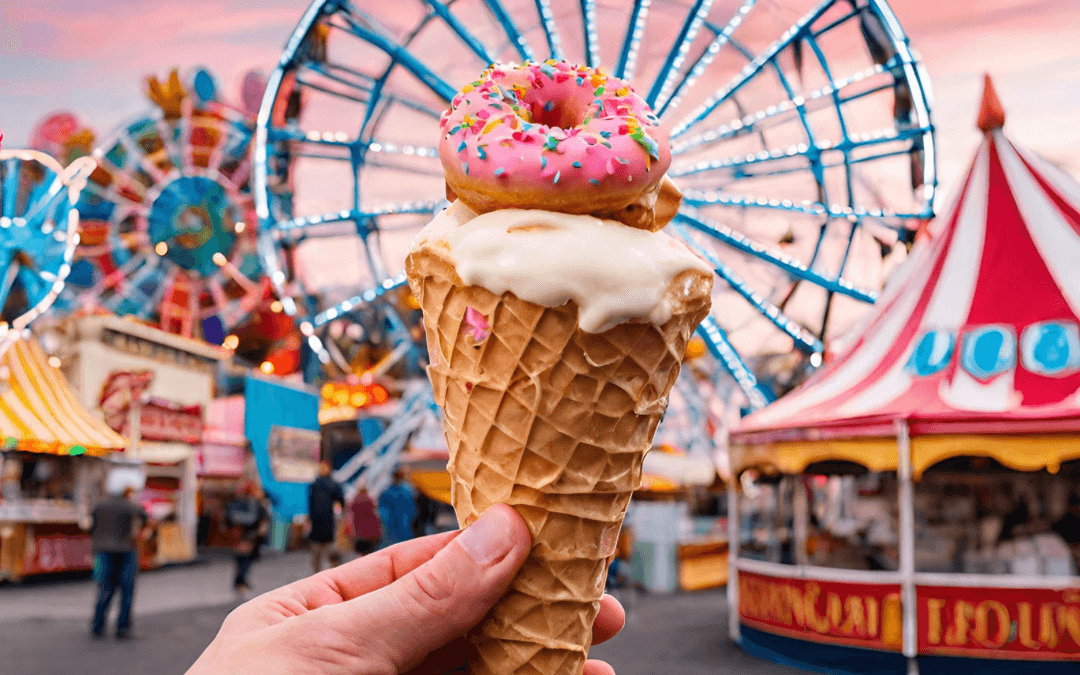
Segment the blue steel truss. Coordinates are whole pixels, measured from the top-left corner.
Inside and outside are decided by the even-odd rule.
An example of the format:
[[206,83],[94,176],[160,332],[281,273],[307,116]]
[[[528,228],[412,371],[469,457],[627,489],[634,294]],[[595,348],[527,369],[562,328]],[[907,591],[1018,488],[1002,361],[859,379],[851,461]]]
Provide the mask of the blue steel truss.
[[[936,152],[926,77],[890,7],[882,0],[745,0],[733,10],[711,0],[658,3],[642,0],[600,5],[593,0],[402,0],[388,16],[385,4],[358,0],[315,0],[301,18],[270,80],[257,123],[254,181],[263,263],[289,312],[298,315],[321,362],[330,362],[327,327],[335,321],[359,318],[358,310],[385,302],[386,292],[401,286],[401,240],[391,256],[384,240],[421,227],[443,204],[435,140],[438,116],[456,90],[491,62],[563,58],[609,69],[630,80],[672,129],[673,176],[684,193],[683,206],[670,229],[713,265],[719,279],[816,365],[830,335],[834,296],[871,304],[878,292],[847,276],[859,234],[879,240],[883,251],[907,241],[918,222],[931,217],[937,185]],[[291,271],[298,246],[328,237],[353,237],[359,246],[362,290],[336,302]],[[736,350],[738,326],[723,326],[724,307],[718,306],[699,331],[717,362],[739,385],[754,408],[774,397],[753,375],[753,350]],[[298,202],[317,166],[342,168],[344,205],[310,208]],[[789,222],[794,247],[762,238],[755,221],[776,216]],[[890,183],[906,182],[911,198],[894,205],[875,186],[879,177]],[[799,287],[817,289],[823,299],[808,319]],[[332,132],[319,127],[331,110],[339,127]],[[767,283],[744,267],[772,269]],[[771,42],[761,40],[767,23],[777,30]],[[409,340],[409,330],[397,330],[400,340]]]

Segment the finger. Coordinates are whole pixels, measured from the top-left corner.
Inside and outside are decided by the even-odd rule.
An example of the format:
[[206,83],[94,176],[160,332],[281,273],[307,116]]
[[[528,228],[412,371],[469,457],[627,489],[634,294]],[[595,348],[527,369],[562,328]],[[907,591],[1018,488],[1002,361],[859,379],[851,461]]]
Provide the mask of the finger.
[[583,675],[615,675],[614,669],[607,663],[603,661],[590,659],[586,661],[583,672]]
[[415,539],[398,544],[364,557],[286,585],[262,595],[235,610],[248,626],[255,627],[271,625],[285,617],[297,615],[325,606],[347,601],[390,584],[432,558],[460,533],[456,531]]
[[600,644],[614,637],[625,626],[625,611],[617,599],[610,595],[605,594],[602,598],[599,611],[593,625],[593,644]]
[[531,545],[529,531],[521,517],[507,505],[496,505],[491,508],[430,560],[391,584],[345,603],[323,608],[320,621],[325,628],[345,630],[352,636],[365,635],[365,656],[375,659],[396,672],[404,672],[420,663],[425,655],[450,642],[478,623],[506,591],[513,576],[523,562]]

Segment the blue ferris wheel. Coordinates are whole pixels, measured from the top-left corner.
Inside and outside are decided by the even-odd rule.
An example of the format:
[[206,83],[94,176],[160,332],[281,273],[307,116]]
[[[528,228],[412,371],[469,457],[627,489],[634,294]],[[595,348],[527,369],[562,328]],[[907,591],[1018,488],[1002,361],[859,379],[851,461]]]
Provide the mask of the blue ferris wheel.
[[72,269],[72,261],[79,238],[79,214],[75,205],[95,165],[90,158],[77,159],[65,168],[49,155],[33,150],[0,150],[0,254],[3,260],[3,276],[0,280],[0,306],[2,313],[0,324],[0,353],[27,328],[30,323],[50,308],[61,292]]
[[667,229],[710,262],[718,276],[713,312],[698,329],[716,369],[729,374],[751,408],[765,405],[786,387],[769,369],[779,361],[786,373],[805,373],[821,363],[826,343],[855,323],[875,300],[892,266],[902,258],[918,224],[932,215],[937,183],[934,134],[926,74],[891,9],[883,0],[637,0],[610,4],[588,0],[406,0],[392,4],[370,0],[315,0],[300,19],[268,84],[256,125],[253,193],[260,230],[259,257],[288,313],[296,316],[311,354],[310,379],[348,372],[358,342],[369,337],[407,347],[417,336],[401,267],[411,237],[445,204],[442,171],[435,146],[439,117],[456,91],[491,63],[557,58],[604,68],[632,82],[672,130],[672,177],[684,193],[682,208]]

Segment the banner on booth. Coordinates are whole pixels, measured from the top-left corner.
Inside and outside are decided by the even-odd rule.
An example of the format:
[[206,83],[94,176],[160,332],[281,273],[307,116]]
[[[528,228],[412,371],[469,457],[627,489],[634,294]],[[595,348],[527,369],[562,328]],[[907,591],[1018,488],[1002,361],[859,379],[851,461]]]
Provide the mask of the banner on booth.
[[739,575],[739,609],[741,621],[745,624],[769,632],[795,638],[881,650],[900,651],[902,644],[902,614],[899,584],[863,584],[804,579],[778,578],[742,571]]
[[920,586],[917,591],[919,636],[918,647],[920,653],[957,656],[1026,659],[1080,660],[1080,588],[1062,589],[1022,589]]

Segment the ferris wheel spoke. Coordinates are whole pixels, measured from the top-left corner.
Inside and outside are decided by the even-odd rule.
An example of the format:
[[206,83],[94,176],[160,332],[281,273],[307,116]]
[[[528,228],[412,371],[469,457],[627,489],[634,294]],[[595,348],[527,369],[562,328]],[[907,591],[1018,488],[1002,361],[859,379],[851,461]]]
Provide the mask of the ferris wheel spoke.
[[709,314],[696,329],[704,340],[708,349],[721,364],[724,369],[730,374],[747,397],[751,406],[756,409],[761,408],[770,403],[772,399],[771,395],[767,395],[751,370],[742,359],[731,343],[726,333],[713,316]]
[[597,31],[596,8],[595,0],[580,0],[583,37],[585,48],[585,66],[596,67],[600,65],[601,60],[599,48],[599,36]]
[[388,292],[404,286],[408,283],[404,271],[395,277],[384,280],[382,283],[359,294],[341,302],[317,314],[312,321],[313,327],[318,328],[341,317],[369,306]]
[[366,20],[351,12],[340,15],[345,22],[345,29],[383,51],[397,64],[401,65],[435,93],[443,99],[448,101],[452,99],[457,89],[445,81],[404,47],[380,31],[365,25]]
[[[434,214],[446,204],[445,199],[396,203],[365,210],[350,210],[300,217],[287,221],[271,224],[271,230],[276,238],[281,239],[298,236],[312,236],[310,230],[347,222],[353,226],[349,229],[354,232],[360,229],[367,229],[367,225],[358,229],[357,223],[368,223],[373,219],[381,216],[407,214]],[[342,233],[339,227],[335,230],[330,230],[323,236],[338,236]]]
[[439,0],[424,0],[436,15],[443,20],[448,27],[456,33],[467,46],[485,63],[493,63],[498,61],[478,38],[470,32],[467,28],[452,12],[447,5]]
[[[831,97],[835,91],[842,91],[867,79],[886,72],[895,65],[891,62],[883,66],[874,66],[826,85],[803,95],[784,99],[763,109],[743,115],[727,123],[688,137],[672,144],[672,155],[681,154],[707,145],[725,141],[767,128],[769,123],[777,124],[790,121],[792,115],[797,114],[798,106],[802,106],[807,115],[832,106]],[[892,79],[887,83],[862,90],[840,98],[842,104],[894,87]]]
[[165,175],[156,164],[152,162],[141,146],[132,138],[126,134],[121,134],[118,140],[130,156],[135,159],[136,165],[157,183],[165,182]]
[[613,76],[625,80],[634,78],[638,57],[651,3],[651,0],[634,0],[634,5],[632,10],[617,64]]
[[514,22],[508,11],[504,8],[499,0],[485,0],[485,3],[495,18],[503,28],[523,60],[528,61],[536,61],[537,59],[530,46],[521,33]]
[[4,180],[2,186],[2,191],[3,199],[1,216],[9,219],[14,217],[15,213],[19,182],[19,160],[15,158],[11,158],[3,161],[4,173]]
[[67,198],[67,189],[61,176],[51,173],[51,180],[47,176],[48,184],[43,183],[31,196],[30,202],[34,206],[24,215],[27,227],[40,228],[43,224]]
[[819,353],[824,351],[824,345],[807,330],[785,315],[783,311],[763,297],[738,275],[731,267],[724,263],[705,247],[701,245],[690,235],[685,226],[679,223],[673,223],[675,233],[713,267],[715,272],[733,289],[780,330],[792,338],[796,347],[805,353]]
[[229,305],[229,300],[226,292],[219,278],[215,276],[212,276],[204,279],[204,283],[209,293],[217,315],[224,317]]
[[827,216],[831,218],[872,218],[883,222],[903,221],[927,217],[923,213],[895,212],[883,209],[871,209],[864,207],[851,207],[834,204],[826,205],[820,202],[804,200],[799,203],[789,199],[754,197],[730,194],[720,191],[707,191],[692,189],[683,190],[683,203],[690,207],[700,207],[717,205],[753,209],[764,209],[777,210],[814,216]]
[[711,8],[713,0],[694,0],[694,4],[689,9],[685,20],[650,90],[646,96],[646,102],[655,110],[659,109],[657,103],[662,96],[666,95],[678,73],[679,69],[685,60],[691,44],[696,38],[707,15]]
[[671,94],[665,97],[658,103],[656,115],[663,116],[670,109],[677,108],[683,96],[712,63],[716,56],[729,42],[733,33],[742,23],[746,16],[756,4],[757,0],[745,0],[744,4],[739,7],[729,21],[722,27],[716,26],[710,22],[705,22],[705,26],[714,34],[714,38],[685,73]]
[[182,167],[184,155],[180,145],[177,144],[175,137],[179,130],[171,127],[164,118],[155,119],[155,125],[159,136],[162,141],[167,155],[172,163],[176,167]]
[[3,278],[0,282],[0,309],[6,306],[8,296],[20,271],[21,265],[16,261],[9,259]]
[[[328,63],[310,62],[304,62],[298,70],[296,77],[297,84],[337,97],[366,105],[370,102],[375,83],[372,79],[341,66],[334,66]],[[348,73],[352,76],[367,81],[359,81],[344,76],[338,73]]]
[[[784,168],[792,158],[820,158],[820,164],[825,169],[843,166],[845,160],[850,159],[851,164],[881,159],[892,156],[909,154],[912,149],[910,145],[898,150],[889,150],[857,156],[852,156],[859,150],[920,138],[932,129],[926,126],[900,130],[889,129],[850,135],[836,143],[826,139],[819,139],[814,148],[802,143],[783,148],[767,150],[737,158],[725,158],[676,166],[670,172],[671,177],[682,177],[704,173],[723,172],[738,178],[751,178],[766,175],[776,175],[796,171],[806,171],[806,165]],[[748,167],[761,167],[761,173],[746,171]],[[840,155],[841,161],[830,160],[831,155]]]
[[143,284],[151,284],[156,288],[163,276],[158,259],[138,255],[137,259],[143,263],[134,273],[121,278],[117,285],[115,294],[103,303],[111,310],[117,313],[124,314],[136,313],[141,309],[152,304],[152,297],[143,291]]
[[540,23],[545,35],[551,57],[556,60],[564,60],[564,55],[561,42],[561,38],[551,9],[550,0],[535,0],[537,11],[540,17]]
[[[797,39],[801,39],[808,25],[820,18],[833,4],[835,0],[826,0],[817,8],[799,20],[761,54],[749,62],[736,77],[693,111],[673,128],[671,135],[672,139],[680,137],[709,117],[718,107],[741,89],[768,65],[775,65],[775,59]],[[783,74],[777,66],[778,76],[783,80]]]
[[162,301],[168,292],[172,290],[180,271],[174,267],[164,271],[162,279],[154,288],[147,300],[135,313],[138,318],[145,321],[150,319],[157,308],[161,306]]
[[[223,273],[240,287],[245,294],[257,293],[260,289],[260,285],[246,276],[236,265],[233,261],[227,261],[220,266]],[[242,256],[241,251],[236,254]]]
[[829,277],[808,268],[787,255],[771,251],[761,244],[727,227],[708,219],[701,214],[685,208],[679,211],[675,219],[735,249],[761,260],[768,262],[792,276],[812,283],[825,289],[868,303],[874,303],[878,297],[876,292],[856,287],[840,277]]

